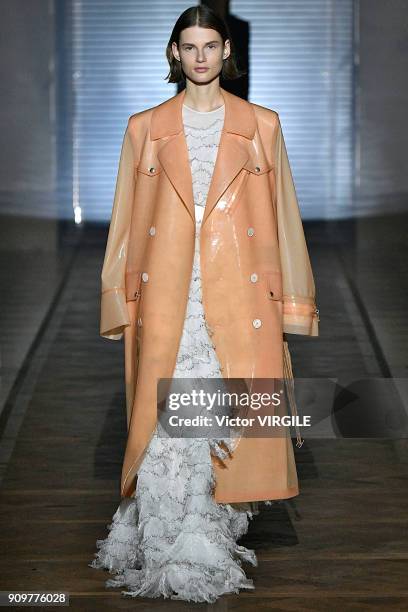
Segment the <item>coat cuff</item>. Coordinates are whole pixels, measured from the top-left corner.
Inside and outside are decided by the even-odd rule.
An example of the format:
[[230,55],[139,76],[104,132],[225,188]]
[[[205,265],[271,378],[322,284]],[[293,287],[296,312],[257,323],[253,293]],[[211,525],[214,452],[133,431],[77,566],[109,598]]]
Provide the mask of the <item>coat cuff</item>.
[[293,334],[298,334],[312,336],[319,336],[319,312],[313,299],[303,297],[291,296],[284,298],[283,309],[283,332]]
[[101,297],[101,307],[100,336],[114,340],[121,340],[124,328],[130,325],[129,315],[126,303],[125,292],[123,288],[117,287],[103,291]]

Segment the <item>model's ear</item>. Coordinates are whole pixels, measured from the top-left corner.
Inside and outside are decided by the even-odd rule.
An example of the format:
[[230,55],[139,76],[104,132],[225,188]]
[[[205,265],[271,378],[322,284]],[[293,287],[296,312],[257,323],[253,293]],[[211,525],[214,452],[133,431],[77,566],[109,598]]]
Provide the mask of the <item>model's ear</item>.
[[178,61],[180,61],[179,53],[178,50],[177,43],[173,41],[172,44],[172,51],[174,58]]
[[230,40],[228,39],[226,39],[224,44],[223,59],[227,59],[230,55],[231,51],[230,46]]
[[319,317],[315,302],[315,285],[308,252],[294,183],[280,121],[278,116],[276,130],[275,153],[276,203],[280,259],[281,263],[283,296],[283,331],[288,333],[318,336],[318,325]]
[[118,340],[122,338],[124,328],[130,324],[126,301],[126,281],[125,277],[129,235],[135,188],[135,165],[132,145],[129,133],[129,124],[124,134],[117,176],[116,186],[109,231],[103,266],[101,274],[101,302],[100,335],[109,339]]

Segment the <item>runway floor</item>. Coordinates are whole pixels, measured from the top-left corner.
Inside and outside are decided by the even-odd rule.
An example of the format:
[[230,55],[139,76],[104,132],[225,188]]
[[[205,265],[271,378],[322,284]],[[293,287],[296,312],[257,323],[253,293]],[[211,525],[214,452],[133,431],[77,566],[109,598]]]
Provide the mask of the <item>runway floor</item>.
[[[197,605],[177,601],[123,598],[120,590],[105,590],[106,572],[89,568],[97,539],[106,536],[106,528],[119,502],[119,478],[126,433],[123,376],[123,344],[99,338],[99,277],[106,237],[106,228],[84,227],[77,244],[69,247],[54,277],[47,276],[38,258],[31,262],[29,252],[24,255],[26,284],[19,283],[18,301],[8,292],[8,312],[3,312],[1,451],[0,529],[0,591],[69,591],[72,610],[195,610]],[[387,439],[306,439],[301,449],[295,448],[301,495],[265,509],[254,519],[241,543],[257,552],[259,567],[245,566],[246,574],[255,581],[255,590],[222,597],[211,609],[219,610],[358,611],[408,610],[407,565],[408,439]],[[401,378],[400,393],[407,375],[407,294],[406,219],[398,217],[349,223],[307,225],[307,237],[316,281],[321,321],[319,338],[288,337],[296,377],[335,377],[343,383],[361,378]],[[0,285],[4,295],[16,259],[10,264],[10,251],[0,251]],[[34,292],[49,291],[48,308],[36,308],[36,321],[32,320],[30,285]],[[18,280],[24,278],[23,271],[15,269]],[[19,336],[27,324],[23,340]],[[8,351],[14,351],[12,364]]]

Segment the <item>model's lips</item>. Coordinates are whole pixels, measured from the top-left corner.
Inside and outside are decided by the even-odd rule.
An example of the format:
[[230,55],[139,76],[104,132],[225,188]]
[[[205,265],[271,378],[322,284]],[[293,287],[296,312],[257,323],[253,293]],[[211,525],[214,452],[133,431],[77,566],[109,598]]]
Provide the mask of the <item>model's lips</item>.
[[208,68],[206,67],[198,67],[194,68],[195,71],[200,72],[204,72],[208,70]]

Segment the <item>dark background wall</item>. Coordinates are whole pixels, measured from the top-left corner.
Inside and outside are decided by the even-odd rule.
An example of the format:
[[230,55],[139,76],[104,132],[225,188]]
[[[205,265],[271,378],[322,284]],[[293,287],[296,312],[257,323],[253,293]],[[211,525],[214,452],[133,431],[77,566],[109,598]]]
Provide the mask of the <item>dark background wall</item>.
[[408,106],[408,3],[404,0],[360,0],[359,28],[360,48],[359,54],[360,60],[357,99],[357,110],[359,118],[359,143],[357,159],[357,178],[360,182],[358,191],[361,199],[360,205],[362,210],[368,212],[376,210],[405,210],[408,190],[407,156],[408,134],[407,110]]
[[46,192],[54,189],[56,172],[55,59],[55,21],[54,2],[39,0],[32,2],[25,0],[1,0],[0,73],[2,88],[0,104],[1,130],[3,145],[0,149],[0,184],[2,192],[20,193],[25,191]]

